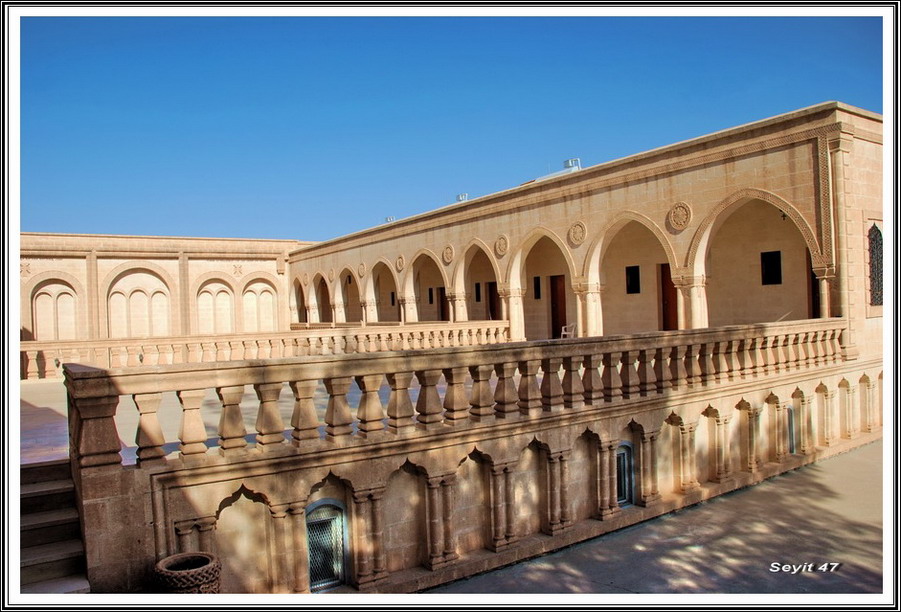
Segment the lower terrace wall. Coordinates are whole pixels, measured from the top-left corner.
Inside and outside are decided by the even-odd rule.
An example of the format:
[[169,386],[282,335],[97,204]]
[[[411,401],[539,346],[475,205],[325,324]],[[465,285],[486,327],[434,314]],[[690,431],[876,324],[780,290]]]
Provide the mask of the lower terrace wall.
[[[414,591],[533,556],[702,501],[881,437],[881,362],[844,361],[841,344],[843,320],[808,321],[587,340],[579,339],[477,347],[191,366],[174,366],[105,372],[79,366],[67,367],[74,471],[81,507],[90,582],[94,593],[149,589],[149,571],[156,560],[179,551],[212,550],[223,558],[223,590],[231,592],[306,592],[311,590],[311,560],[321,578],[322,542],[306,521],[327,515],[343,517],[343,551],[334,551],[336,580],[373,593]],[[119,395],[132,395],[140,413],[137,466],[122,466],[118,439],[129,439],[132,432],[116,432],[112,418]],[[161,392],[176,391],[184,412],[178,452],[162,438],[156,412]],[[248,435],[235,411],[244,384],[253,384],[259,398],[256,436]],[[203,391],[213,386],[222,400],[217,440],[209,441],[199,406]],[[295,395],[295,412],[288,430],[272,408],[285,382]],[[320,382],[328,389],[328,408],[321,422],[315,415],[312,396]],[[355,420],[345,399],[353,377],[362,392]],[[387,405],[377,395],[387,385]]]

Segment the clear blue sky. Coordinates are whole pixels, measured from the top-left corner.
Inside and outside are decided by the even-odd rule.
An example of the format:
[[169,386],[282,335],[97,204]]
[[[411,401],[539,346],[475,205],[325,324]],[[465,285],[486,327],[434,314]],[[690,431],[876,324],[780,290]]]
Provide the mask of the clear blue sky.
[[137,18],[33,17],[22,20],[21,143],[22,182],[21,227],[23,231],[276,238],[322,240],[450,204],[461,191],[475,198],[560,169],[565,158],[580,157],[584,167],[832,99],[882,113],[882,38],[879,18],[595,18]]

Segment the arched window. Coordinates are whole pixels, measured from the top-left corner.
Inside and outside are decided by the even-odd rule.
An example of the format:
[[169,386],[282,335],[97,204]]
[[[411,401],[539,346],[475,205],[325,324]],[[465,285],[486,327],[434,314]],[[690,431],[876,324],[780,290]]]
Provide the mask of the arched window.
[[324,590],[344,583],[346,578],[347,534],[345,523],[345,513],[342,505],[336,500],[322,500],[308,507],[306,521],[309,556],[310,590],[314,592]]
[[869,283],[870,287],[869,298],[869,304],[873,306],[883,306],[882,260],[883,256],[883,250],[882,233],[878,227],[874,224],[870,229],[868,233],[869,269]]
[[617,503],[621,506],[633,504],[634,494],[634,483],[633,454],[631,446],[624,443],[619,446],[616,451],[617,494]]

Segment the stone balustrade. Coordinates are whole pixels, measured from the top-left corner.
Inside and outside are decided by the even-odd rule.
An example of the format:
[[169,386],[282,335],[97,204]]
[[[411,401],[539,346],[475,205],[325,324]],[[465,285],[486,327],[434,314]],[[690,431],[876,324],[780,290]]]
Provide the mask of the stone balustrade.
[[[70,405],[71,453],[76,466],[83,468],[121,463],[120,439],[136,439],[138,463],[171,459],[220,459],[248,450],[240,403],[245,386],[252,385],[258,397],[255,448],[262,452],[294,453],[322,445],[364,444],[417,435],[444,434],[452,428],[489,426],[506,421],[560,416],[580,410],[620,406],[669,394],[688,392],[829,366],[842,361],[841,337],[846,325],[842,319],[819,319],[806,321],[602,337],[486,345],[477,341],[483,327],[449,328],[438,334],[432,327],[395,336],[363,329],[348,338],[362,354],[343,354],[317,337],[302,347],[309,356],[300,359],[271,344],[236,347],[247,360],[212,363],[222,341],[190,343],[196,361],[207,355],[202,363],[135,367],[125,362],[108,371],[79,364],[66,364],[64,370]],[[162,392],[176,392],[182,411],[178,454],[167,455],[157,412]],[[203,396],[214,388],[221,403],[218,453],[208,453],[207,437],[200,409]],[[118,432],[114,420],[119,397],[131,395],[140,414],[137,432]],[[276,404],[286,382],[295,396],[289,436]],[[312,398],[321,381],[328,393],[328,406],[321,423]],[[355,382],[361,393],[358,406],[351,406],[346,395]],[[391,389],[386,405],[377,394],[384,383]],[[415,377],[419,388],[415,401],[409,393]],[[494,328],[494,339],[502,335],[502,328]],[[227,358],[233,357],[233,349],[229,340]],[[427,351],[389,349],[433,348]]]
[[339,324],[336,328],[325,324],[307,329],[259,334],[203,336],[188,336],[80,341],[24,341],[20,343],[21,377],[28,380],[57,377],[61,375],[63,363],[70,362],[107,369],[129,367],[218,362],[334,354],[470,346],[506,342],[509,337],[509,323],[500,321],[473,321],[458,323],[423,323],[400,326],[394,325],[362,326],[351,324]]

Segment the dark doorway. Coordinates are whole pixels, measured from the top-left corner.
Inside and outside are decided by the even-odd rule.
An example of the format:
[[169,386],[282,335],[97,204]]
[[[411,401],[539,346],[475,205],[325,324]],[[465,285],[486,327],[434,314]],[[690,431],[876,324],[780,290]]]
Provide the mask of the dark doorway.
[[[809,318],[820,318],[820,301],[819,282],[813,270],[811,270],[810,275],[808,289],[808,298]],[[806,256],[806,261],[808,269],[810,269],[812,265],[809,250]]]
[[438,295],[440,314],[440,321],[450,321],[449,310],[449,306],[448,301],[446,297],[446,290],[443,286],[438,288]]
[[563,327],[567,325],[565,275],[555,275],[549,277],[549,285],[551,300],[550,308],[551,310],[551,338],[560,338]]
[[677,290],[672,280],[670,266],[668,263],[660,264],[660,275],[661,315],[661,328],[663,331],[678,330]]
[[500,299],[496,282],[486,282],[487,290],[487,296],[488,316],[489,320],[500,320]]

